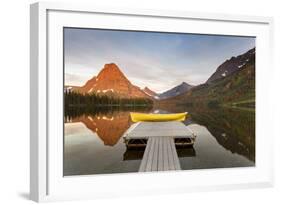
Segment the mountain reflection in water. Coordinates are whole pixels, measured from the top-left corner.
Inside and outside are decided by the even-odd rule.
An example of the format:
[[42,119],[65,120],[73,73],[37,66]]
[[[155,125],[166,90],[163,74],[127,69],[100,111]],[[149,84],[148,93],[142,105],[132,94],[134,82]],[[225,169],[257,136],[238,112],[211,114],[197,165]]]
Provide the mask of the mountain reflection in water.
[[129,112],[122,112],[120,113],[113,113],[109,115],[105,114],[95,115],[90,115],[77,117],[72,119],[71,122],[82,122],[88,129],[97,134],[100,139],[104,142],[104,145],[114,146],[118,141],[123,134],[129,127],[130,125]]
[[250,160],[254,162],[255,160],[255,111],[252,109],[244,110],[246,109],[238,109],[223,107],[212,108],[200,107],[190,107],[173,106],[163,108],[171,112],[182,112],[183,110],[187,110],[191,117],[184,122],[186,125],[193,124],[198,124],[204,126],[211,134],[217,141],[222,146],[233,153],[237,153],[246,157]]
[[[177,152],[180,159],[182,169],[214,168],[225,167],[242,167],[255,165],[255,112],[235,109],[223,108],[210,109],[204,108],[190,108],[177,106],[172,108],[166,107],[157,108],[115,110],[117,109],[103,109],[96,111],[71,111],[66,109],[64,121],[66,125],[65,128],[64,146],[65,150],[64,155],[64,175],[72,175],[95,174],[112,173],[133,172],[137,171],[144,153],[144,149],[127,149],[121,138],[126,130],[133,124],[130,119],[130,111],[135,111],[149,113],[157,111],[159,113],[179,112],[188,111],[192,117],[183,122],[190,127],[197,136],[194,146],[190,148],[177,148]],[[88,132],[84,131],[88,128]]]
[[233,153],[237,153],[246,157],[250,160],[254,162],[255,160],[255,112],[248,111],[242,110],[238,110],[227,108],[222,109],[196,110],[191,110],[192,121],[196,122],[198,124],[205,126],[212,135],[216,138],[217,142],[225,148]]
[[[104,145],[114,146],[119,140],[124,133],[130,126],[132,123],[130,119],[130,112],[125,110],[125,111],[116,110],[108,109],[109,110],[104,110],[101,112],[97,112],[79,115],[79,113],[72,113],[72,115],[66,115],[65,119],[65,123],[76,122],[82,122],[88,129],[97,134],[100,139],[104,142]],[[143,109],[144,112],[149,111],[149,109]]]

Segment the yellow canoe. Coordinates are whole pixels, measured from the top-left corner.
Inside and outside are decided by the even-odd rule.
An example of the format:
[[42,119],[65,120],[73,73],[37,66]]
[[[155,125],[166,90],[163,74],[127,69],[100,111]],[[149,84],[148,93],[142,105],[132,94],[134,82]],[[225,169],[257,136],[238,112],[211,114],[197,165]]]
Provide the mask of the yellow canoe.
[[133,122],[142,122],[146,121],[153,122],[170,121],[184,121],[188,115],[187,116],[187,112],[182,113],[164,114],[155,114],[139,113],[135,113],[131,112],[130,115]]

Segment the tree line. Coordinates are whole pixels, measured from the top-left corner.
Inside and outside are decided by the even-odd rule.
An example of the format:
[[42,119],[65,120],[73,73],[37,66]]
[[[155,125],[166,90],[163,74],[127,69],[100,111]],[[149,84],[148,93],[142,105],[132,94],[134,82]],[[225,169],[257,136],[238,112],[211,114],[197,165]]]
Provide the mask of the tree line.
[[103,95],[98,94],[94,93],[87,94],[83,94],[75,92],[72,92],[68,90],[64,92],[64,103],[66,107],[86,106],[105,107],[124,107],[145,106],[152,106],[154,102],[150,99],[146,98],[123,98],[115,96]]

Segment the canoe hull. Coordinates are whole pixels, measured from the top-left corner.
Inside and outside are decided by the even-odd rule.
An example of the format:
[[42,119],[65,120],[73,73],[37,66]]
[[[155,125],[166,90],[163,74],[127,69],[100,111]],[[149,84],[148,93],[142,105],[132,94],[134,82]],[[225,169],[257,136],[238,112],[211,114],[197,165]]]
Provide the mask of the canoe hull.
[[155,114],[137,113],[130,113],[131,118],[133,122],[155,122],[172,121],[184,121],[187,117],[188,116],[187,112],[185,112],[183,113],[165,114]]

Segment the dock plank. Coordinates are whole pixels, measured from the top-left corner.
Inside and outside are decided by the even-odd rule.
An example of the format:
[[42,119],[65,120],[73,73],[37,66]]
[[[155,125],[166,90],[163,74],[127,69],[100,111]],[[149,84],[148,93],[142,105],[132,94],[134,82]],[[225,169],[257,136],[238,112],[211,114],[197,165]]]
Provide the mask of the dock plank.
[[163,171],[164,170],[163,159],[163,140],[161,137],[159,140],[159,156],[158,160],[159,158],[158,165],[158,171]]
[[148,140],[148,143],[147,143],[145,152],[143,156],[143,157],[139,170],[141,172],[145,171],[146,169],[148,159],[149,153],[151,149],[152,143],[151,145],[151,140]]
[[171,170],[175,170],[174,162],[173,158],[172,154],[173,156],[173,154],[170,143],[171,141],[170,142],[169,138],[166,139],[167,142],[166,142],[168,157],[168,169]]
[[158,157],[159,150],[159,146],[160,138],[158,139],[159,138],[154,138],[155,143],[154,146],[154,151],[152,159],[152,165],[151,169],[152,167],[151,171],[157,171],[158,169],[158,159],[159,155]]
[[152,169],[153,155],[154,155],[155,147],[155,142],[156,142],[155,138],[150,138],[149,141],[151,144],[151,146],[149,150],[148,151],[149,153],[146,164],[146,168],[145,171],[151,171]]
[[167,142],[166,144],[164,139],[163,141],[163,171],[170,169],[169,168],[168,155]]

